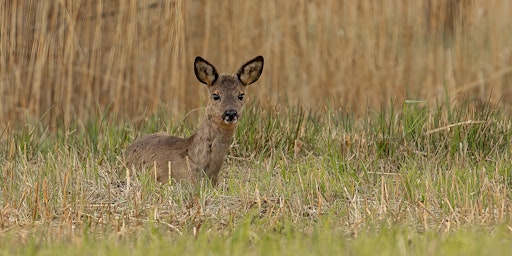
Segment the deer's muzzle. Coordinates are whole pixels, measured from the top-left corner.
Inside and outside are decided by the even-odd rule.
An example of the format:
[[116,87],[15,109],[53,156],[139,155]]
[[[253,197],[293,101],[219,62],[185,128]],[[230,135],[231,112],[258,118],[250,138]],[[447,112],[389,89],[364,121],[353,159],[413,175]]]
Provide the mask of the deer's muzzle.
[[238,114],[236,110],[226,110],[223,115],[222,117],[225,123],[232,123],[237,122],[238,116]]

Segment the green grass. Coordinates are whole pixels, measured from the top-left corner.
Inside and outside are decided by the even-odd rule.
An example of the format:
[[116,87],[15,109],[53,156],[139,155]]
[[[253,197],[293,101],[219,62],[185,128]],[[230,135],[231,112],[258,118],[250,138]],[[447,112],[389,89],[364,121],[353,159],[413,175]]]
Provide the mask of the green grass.
[[192,133],[194,125],[176,120],[163,112],[134,124],[101,115],[55,127],[48,127],[36,120],[2,133],[0,163],[0,254],[78,254],[91,255],[152,254],[305,255],[324,255],[343,254],[374,255],[507,254],[511,248],[511,156],[512,122],[508,116],[489,104],[470,102],[458,107],[426,108],[421,102],[407,101],[400,110],[385,107],[380,111],[370,111],[361,119],[354,118],[347,111],[329,108],[316,112],[293,106],[282,108],[265,108],[255,103],[247,108],[226,161],[217,188],[204,184],[194,189],[155,183],[147,173],[127,182],[122,157],[123,149],[135,138],[145,133],[163,131],[184,136]]
[[[83,255],[186,255],[327,255],[409,255],[509,255],[511,247],[509,230],[498,229],[490,235],[487,231],[481,231],[473,229],[462,229],[445,234],[437,232],[427,232],[418,234],[416,231],[400,227],[373,232],[368,232],[357,237],[341,235],[333,231],[330,226],[316,228],[309,234],[297,232],[290,228],[286,233],[278,235],[274,233],[258,230],[255,224],[247,221],[237,226],[230,234],[224,235],[214,232],[203,232],[197,236],[189,235],[176,236],[167,230],[157,228],[151,224],[129,237],[112,233],[105,237],[99,238],[91,234],[79,234],[70,239],[63,239],[56,241],[40,238],[47,235],[40,231],[37,236],[30,237],[22,246],[4,247],[2,253],[7,254],[32,255],[60,255],[64,254]],[[14,237],[3,237],[4,243],[18,244]]]

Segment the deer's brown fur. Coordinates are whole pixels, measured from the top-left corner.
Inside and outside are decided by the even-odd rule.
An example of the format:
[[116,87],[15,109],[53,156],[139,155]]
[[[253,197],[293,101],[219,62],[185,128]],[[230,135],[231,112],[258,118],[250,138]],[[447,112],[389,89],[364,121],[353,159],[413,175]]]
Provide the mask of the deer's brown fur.
[[136,140],[125,150],[125,158],[129,168],[136,170],[150,170],[155,174],[157,181],[166,182],[171,178],[179,182],[194,184],[206,176],[213,184],[217,183],[218,175],[226,154],[231,144],[237,123],[243,111],[243,99],[246,86],[257,81],[262,72],[264,62],[263,57],[259,56],[244,64],[234,75],[219,75],[214,66],[209,63],[201,57],[196,57],[194,64],[194,69],[197,79],[207,87],[211,95],[206,108],[206,117],[202,124],[194,134],[187,138],[182,138],[160,133],[151,134]]

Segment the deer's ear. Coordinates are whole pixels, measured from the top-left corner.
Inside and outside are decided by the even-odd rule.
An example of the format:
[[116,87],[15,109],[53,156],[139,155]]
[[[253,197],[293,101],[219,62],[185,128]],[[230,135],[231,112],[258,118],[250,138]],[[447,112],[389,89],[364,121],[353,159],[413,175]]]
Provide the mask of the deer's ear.
[[214,66],[202,58],[198,56],[195,58],[194,65],[194,71],[197,78],[200,82],[209,86],[210,86],[217,80],[218,76],[218,74]]
[[236,75],[243,85],[248,85],[253,83],[258,80],[262,72],[264,64],[264,60],[262,56],[259,56],[249,61],[241,67],[240,68],[236,73]]

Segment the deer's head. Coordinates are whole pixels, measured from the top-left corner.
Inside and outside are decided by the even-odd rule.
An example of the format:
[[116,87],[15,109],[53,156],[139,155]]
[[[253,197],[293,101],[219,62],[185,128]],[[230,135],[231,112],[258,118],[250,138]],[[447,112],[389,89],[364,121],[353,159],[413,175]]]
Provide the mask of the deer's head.
[[244,100],[246,87],[258,80],[262,72],[264,64],[263,56],[259,56],[242,65],[236,73],[232,75],[219,75],[214,66],[200,57],[196,57],[194,64],[195,75],[200,82],[206,85],[210,93],[210,98],[206,109],[207,119],[210,122],[224,128],[234,128],[243,110]]

